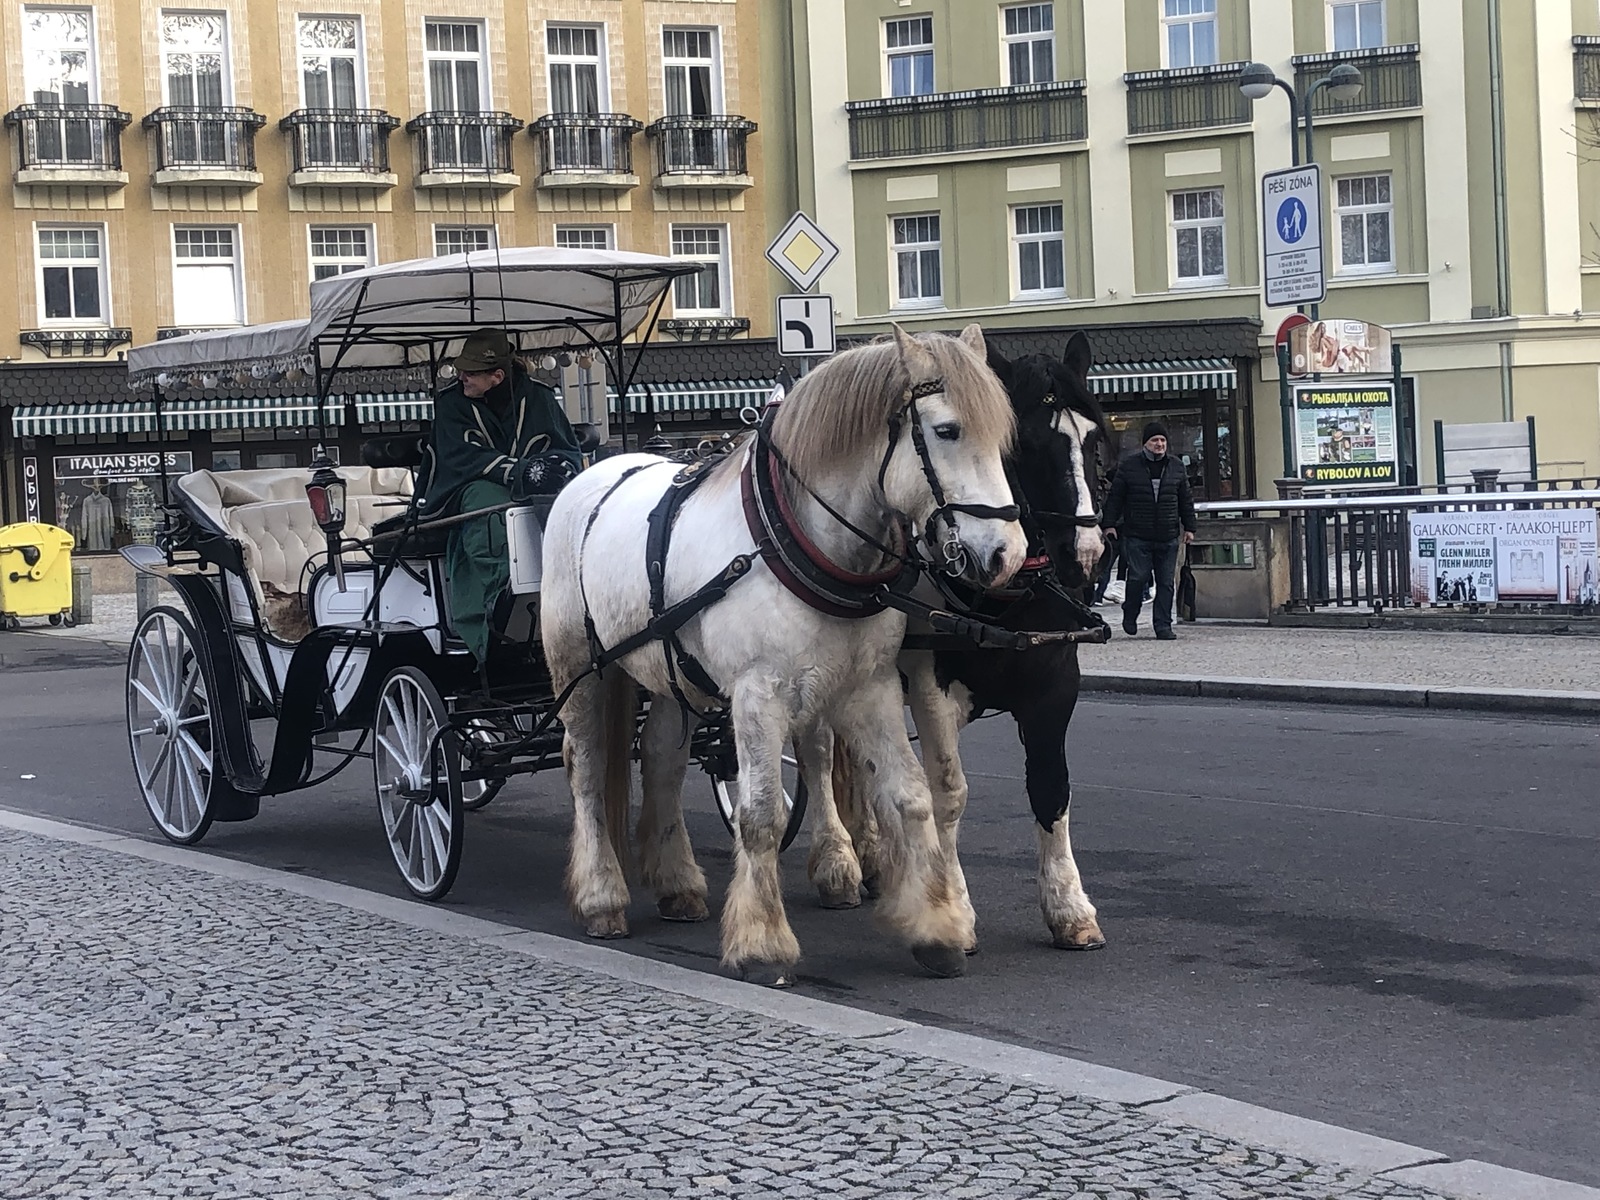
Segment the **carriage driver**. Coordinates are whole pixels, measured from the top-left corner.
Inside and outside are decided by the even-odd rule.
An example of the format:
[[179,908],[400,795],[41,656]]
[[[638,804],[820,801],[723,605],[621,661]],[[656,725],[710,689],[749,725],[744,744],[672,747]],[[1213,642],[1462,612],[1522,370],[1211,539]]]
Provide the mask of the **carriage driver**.
[[[430,455],[418,484],[420,517],[428,520],[555,492],[581,467],[579,443],[553,389],[531,377],[514,355],[511,341],[501,329],[481,328],[467,337],[454,363],[458,379],[440,391],[436,399]],[[509,561],[504,513],[497,512],[450,527],[445,562],[453,626],[483,669],[493,630],[504,627],[508,597]]]

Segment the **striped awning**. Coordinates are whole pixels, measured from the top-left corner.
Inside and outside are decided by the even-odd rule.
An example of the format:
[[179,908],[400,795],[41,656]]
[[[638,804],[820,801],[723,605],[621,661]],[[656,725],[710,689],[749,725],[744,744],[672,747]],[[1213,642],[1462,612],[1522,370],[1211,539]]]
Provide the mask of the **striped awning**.
[[[697,411],[735,411],[745,407],[762,407],[775,385],[772,381],[748,380],[698,383],[667,383],[635,384],[629,391],[629,413],[641,414],[651,411],[651,396],[647,396],[646,386],[653,397],[653,411],[657,413]],[[608,403],[613,414],[619,410],[616,391],[608,388]]]
[[420,422],[433,420],[433,397],[424,391],[394,394],[359,394],[354,397],[357,419],[361,424],[394,422]]
[[1091,390],[1097,394],[1126,394],[1130,393],[1232,389],[1237,388],[1237,372],[1232,360],[1217,358],[1204,358],[1155,362],[1113,363],[1096,365],[1090,372]]
[[[168,432],[215,429],[315,427],[319,422],[319,404],[314,396],[264,398],[172,400],[162,404],[162,423]],[[147,432],[157,432],[156,409],[152,399],[108,403],[20,406],[12,411],[13,432],[18,436]],[[330,398],[320,419],[328,425],[343,424],[343,398]]]

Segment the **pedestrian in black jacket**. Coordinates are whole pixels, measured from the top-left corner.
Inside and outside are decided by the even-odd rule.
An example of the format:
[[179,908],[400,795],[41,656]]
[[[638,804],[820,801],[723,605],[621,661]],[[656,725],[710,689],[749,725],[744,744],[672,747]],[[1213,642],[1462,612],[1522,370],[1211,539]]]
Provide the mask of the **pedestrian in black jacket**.
[[1183,463],[1167,455],[1167,428],[1159,421],[1151,421],[1143,428],[1143,449],[1121,460],[1105,504],[1102,521],[1107,536],[1120,536],[1121,552],[1128,571],[1123,609],[1123,628],[1130,637],[1135,634],[1146,587],[1154,575],[1155,591],[1151,620],[1158,640],[1175,640],[1173,625],[1174,586],[1179,549],[1193,541],[1196,525],[1193,495]]

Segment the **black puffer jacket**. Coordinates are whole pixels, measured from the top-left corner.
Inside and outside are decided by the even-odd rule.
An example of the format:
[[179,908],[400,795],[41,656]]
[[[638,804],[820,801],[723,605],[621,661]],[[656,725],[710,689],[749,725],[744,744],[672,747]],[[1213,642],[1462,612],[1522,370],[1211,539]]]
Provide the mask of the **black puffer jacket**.
[[1163,542],[1177,540],[1183,530],[1193,532],[1197,529],[1193,497],[1184,465],[1172,455],[1165,456],[1158,497],[1153,486],[1149,463],[1142,450],[1123,458],[1119,464],[1106,500],[1101,525],[1106,528],[1119,527],[1123,534],[1150,541]]

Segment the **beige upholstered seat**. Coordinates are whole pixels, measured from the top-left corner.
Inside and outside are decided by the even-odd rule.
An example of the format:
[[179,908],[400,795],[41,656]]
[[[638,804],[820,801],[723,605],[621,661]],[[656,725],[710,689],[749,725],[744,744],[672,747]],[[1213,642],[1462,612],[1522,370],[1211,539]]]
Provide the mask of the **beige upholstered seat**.
[[[284,594],[299,594],[310,573],[306,563],[325,557],[326,540],[315,520],[303,489],[310,473],[296,468],[215,473],[196,471],[180,479],[177,486],[240,543],[257,604],[264,604],[263,581]],[[398,468],[362,467],[338,468],[347,486],[345,537],[363,539],[369,536],[373,525],[401,512],[412,491],[411,472]],[[362,552],[354,551],[350,557],[364,559]]]

